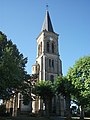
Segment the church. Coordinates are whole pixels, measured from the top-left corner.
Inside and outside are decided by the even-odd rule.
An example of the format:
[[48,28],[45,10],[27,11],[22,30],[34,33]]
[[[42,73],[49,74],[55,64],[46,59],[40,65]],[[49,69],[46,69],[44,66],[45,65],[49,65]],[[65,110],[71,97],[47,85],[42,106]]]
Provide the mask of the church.
[[[54,31],[53,27],[49,13],[49,12],[47,9],[46,12],[44,20],[41,31],[39,35],[36,40],[37,40],[37,53],[36,60],[34,65],[32,65],[32,74],[38,74],[38,80],[41,81],[43,80],[44,81],[50,80],[52,83],[56,80],[57,76],[62,76],[62,62],[60,58],[59,52],[59,48],[57,47],[59,47],[58,38],[59,35],[56,33]],[[64,116],[64,100],[62,96],[57,97],[57,96],[52,100],[53,102],[52,108],[54,112],[58,115]],[[35,100],[37,101],[32,101],[32,112],[37,112],[41,109],[40,107],[41,105],[39,104],[42,104],[41,101]],[[55,107],[55,111],[54,109]]]
[[[36,60],[34,65],[32,65],[32,73],[33,75],[37,74],[38,76],[37,80],[40,81],[45,81],[50,80],[53,84],[57,77],[58,76],[62,76],[62,62],[60,58],[59,50],[58,46],[59,47],[58,39],[59,35],[54,31],[50,16],[48,10],[46,10],[46,12],[44,20],[41,31],[39,35],[36,40],[37,40],[37,53]],[[39,96],[37,96],[31,93],[32,98],[33,98],[28,105],[24,105],[23,102],[23,97],[19,92],[18,95],[13,98],[12,97],[9,101],[8,100],[6,105],[7,111],[11,112],[10,111],[10,108],[12,108],[12,115],[15,116],[18,114],[18,109],[20,113],[21,112],[25,112],[32,113],[30,112],[37,114],[35,113],[39,113],[39,112],[42,108],[44,112],[45,108],[45,105],[43,101],[39,99]],[[54,111],[53,114],[57,115],[64,116],[65,101],[63,97],[61,96],[55,96],[52,100],[52,110]]]
[[53,28],[49,14],[48,10],[46,10],[46,13],[44,21],[42,27],[42,29],[38,37],[37,38],[37,51],[36,64],[32,66],[32,74],[39,74],[39,80],[52,80],[52,83],[58,75],[62,75],[62,64],[59,53],[58,46],[58,36],[59,36],[58,34],[54,32]]

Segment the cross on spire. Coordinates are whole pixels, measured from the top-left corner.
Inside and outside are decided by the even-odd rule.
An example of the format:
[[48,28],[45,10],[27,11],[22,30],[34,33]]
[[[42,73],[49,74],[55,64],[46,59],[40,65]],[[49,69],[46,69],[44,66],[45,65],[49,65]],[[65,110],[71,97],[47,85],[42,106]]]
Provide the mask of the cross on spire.
[[50,32],[54,32],[52,24],[49,13],[48,8],[48,3],[46,1],[46,13],[42,27],[42,30],[40,31],[46,30]]
[[46,7],[47,12],[48,11],[48,7],[49,7],[47,2]]
[[48,0],[46,0],[46,9],[48,12]]

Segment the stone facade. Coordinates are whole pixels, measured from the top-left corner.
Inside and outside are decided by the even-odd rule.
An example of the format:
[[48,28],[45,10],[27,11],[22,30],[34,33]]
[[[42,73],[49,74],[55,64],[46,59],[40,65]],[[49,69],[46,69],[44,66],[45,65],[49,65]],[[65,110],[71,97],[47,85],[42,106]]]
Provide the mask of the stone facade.
[[[33,66],[32,64],[32,74],[38,74],[38,79],[39,81],[44,80],[42,81],[51,80],[49,81],[54,82],[56,80],[57,76],[61,76],[62,74],[62,62],[60,58],[59,51],[58,46],[59,48],[58,41],[58,37],[59,35],[53,31],[53,29],[51,21],[49,14],[49,13],[50,12],[46,11],[45,19],[43,25],[42,30],[38,37],[37,38],[37,53],[36,62]],[[52,106],[53,112],[54,110],[57,115],[61,115],[64,116],[64,100],[62,96],[57,97],[57,95],[54,99],[53,97],[52,104],[53,102]],[[42,105],[41,106],[41,102],[38,98],[38,102],[37,100],[32,102],[32,107],[34,110],[33,112],[38,111],[40,110]],[[37,107],[37,103],[38,105],[37,110],[35,110],[36,105]],[[44,106],[45,107],[43,102],[42,101],[43,107],[44,110]]]
[[[51,80],[49,81],[54,82],[56,80],[57,76],[62,76],[62,62],[60,58],[59,51],[58,46],[59,48],[58,41],[58,34],[54,32],[51,21],[48,10],[46,12],[45,19],[42,27],[42,31],[41,32],[37,38],[37,53],[36,60],[34,65],[32,65],[32,74],[37,74],[38,76],[37,80],[41,81],[42,80],[44,81]],[[7,112],[11,112],[9,111],[11,110],[13,116],[17,115],[20,112],[39,113],[41,109],[42,110],[45,111],[45,103],[41,100],[39,96],[35,96],[35,95],[31,93],[31,95],[33,99],[28,105],[24,105],[23,102],[23,96],[19,93],[18,92],[17,96],[13,96],[6,104]],[[65,101],[63,97],[61,96],[55,96],[52,100],[52,110],[55,115],[59,115],[64,116],[64,111]],[[34,84],[33,81],[32,83]]]
[[37,39],[37,54],[36,63],[37,64],[33,65],[32,70],[32,74],[39,74],[39,80],[56,80],[54,79],[58,76],[56,75],[62,75],[62,63],[59,57],[58,46],[58,35],[55,33],[54,33],[44,30],[44,32],[43,30]]

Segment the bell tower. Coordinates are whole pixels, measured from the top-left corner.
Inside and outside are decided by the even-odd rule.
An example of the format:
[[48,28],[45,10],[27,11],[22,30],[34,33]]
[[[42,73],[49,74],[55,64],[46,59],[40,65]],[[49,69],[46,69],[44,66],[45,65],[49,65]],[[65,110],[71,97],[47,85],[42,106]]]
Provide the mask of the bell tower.
[[35,63],[32,67],[32,74],[38,74],[39,76],[38,80],[51,80],[53,83],[55,79],[58,75],[62,75],[62,64],[59,53],[58,46],[59,48],[58,43],[58,36],[59,36],[58,34],[54,32],[52,24],[48,10],[46,10],[46,12],[44,20],[41,31],[38,37],[37,38],[37,50],[36,65]]
[[[49,80],[53,83],[56,80],[57,76],[61,76],[62,74],[62,62],[60,58],[59,51],[58,46],[59,48],[58,39],[59,35],[56,33],[54,31],[50,17],[49,12],[47,9],[46,12],[44,20],[41,31],[39,35],[36,40],[37,40],[37,53],[36,62],[32,67],[32,74],[38,74],[38,81],[42,81],[41,80],[45,81]],[[53,110],[55,114],[63,116],[64,114],[64,98],[61,96],[55,96],[52,100],[52,110]],[[43,102],[42,102],[38,99],[35,100],[37,101],[33,101],[32,104],[33,111],[31,112],[38,112],[41,108],[42,105],[43,107]]]

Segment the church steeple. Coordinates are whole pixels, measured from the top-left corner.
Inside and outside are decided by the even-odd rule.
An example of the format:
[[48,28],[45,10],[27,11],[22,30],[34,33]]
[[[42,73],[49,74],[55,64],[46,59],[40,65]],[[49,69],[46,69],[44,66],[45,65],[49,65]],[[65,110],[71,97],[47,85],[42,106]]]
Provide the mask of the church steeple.
[[[32,74],[37,75],[38,75],[37,81],[51,81],[53,84],[57,78],[57,76],[62,76],[62,62],[59,55],[58,42],[58,36],[59,36],[58,34],[54,32],[53,28],[49,14],[48,9],[48,4],[46,7],[46,12],[42,28],[42,30],[37,38],[37,51],[36,62],[32,67]],[[51,108],[53,112],[57,115],[62,115],[63,117],[64,113],[64,103],[65,103],[62,97],[61,96],[57,98],[57,96],[55,97],[51,100],[52,102]],[[33,104],[32,111],[32,112],[36,113],[36,112],[38,113],[42,108],[44,111],[44,107],[46,110],[46,103],[45,106],[43,101],[38,98],[40,97],[36,97],[36,99],[34,100],[32,100],[32,106]],[[57,103],[58,98],[60,99],[58,103],[57,105]]]
[[54,32],[53,28],[49,14],[48,9],[46,11],[45,19],[44,17],[44,22],[42,28],[42,30],[37,38],[37,52],[36,63],[37,64],[33,65],[32,72],[32,74],[39,74],[38,78],[39,76],[38,80],[53,80],[51,81],[55,80],[57,75],[62,75],[62,68],[61,59],[59,57],[58,41],[58,34]]
[[46,14],[44,20],[42,28],[42,32],[44,30],[46,30],[50,32],[54,32],[53,28],[50,17],[48,10],[46,10]]

